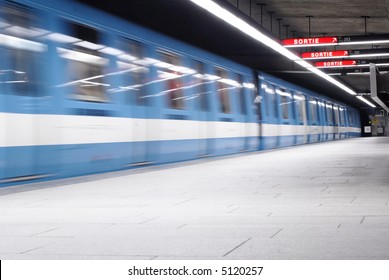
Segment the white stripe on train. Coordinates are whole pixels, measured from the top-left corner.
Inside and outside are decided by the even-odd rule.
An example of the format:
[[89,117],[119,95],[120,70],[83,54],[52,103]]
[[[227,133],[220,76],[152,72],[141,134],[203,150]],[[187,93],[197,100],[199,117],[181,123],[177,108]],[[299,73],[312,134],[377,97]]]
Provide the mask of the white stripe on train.
[[[0,147],[75,144],[128,142],[196,139],[217,138],[248,137],[257,137],[260,133],[258,124],[254,123],[222,122],[210,121],[177,120],[161,119],[144,119],[86,116],[64,115],[39,115],[4,113],[0,113]],[[360,129],[354,127],[289,125],[261,124],[261,136],[267,137],[335,133],[360,133]]]

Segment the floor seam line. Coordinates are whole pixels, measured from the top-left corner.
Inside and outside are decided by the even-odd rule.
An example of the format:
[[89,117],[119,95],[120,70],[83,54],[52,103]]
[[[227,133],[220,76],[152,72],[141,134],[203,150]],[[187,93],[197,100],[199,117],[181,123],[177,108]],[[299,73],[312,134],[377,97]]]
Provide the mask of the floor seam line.
[[225,257],[231,253],[235,250],[242,246],[243,245],[247,242],[252,239],[251,237],[249,238],[235,247],[231,250],[227,252],[227,253],[222,256]]
[[36,236],[41,234],[50,232],[60,229],[58,227],[53,229],[52,229],[37,233],[30,235],[30,237]]
[[273,238],[284,229],[282,227],[280,230],[275,233],[275,234],[270,237],[271,238]]

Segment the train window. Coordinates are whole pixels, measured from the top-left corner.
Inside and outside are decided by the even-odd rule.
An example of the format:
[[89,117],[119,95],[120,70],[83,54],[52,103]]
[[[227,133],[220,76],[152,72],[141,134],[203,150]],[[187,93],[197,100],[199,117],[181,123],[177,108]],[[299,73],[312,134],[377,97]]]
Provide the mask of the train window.
[[118,43],[120,51],[124,51],[117,56],[118,60],[119,75],[121,76],[121,82],[122,84],[117,91],[126,92],[127,102],[133,104],[140,106],[147,106],[149,102],[146,94],[145,93],[145,81],[147,76],[149,72],[149,68],[142,64],[143,58],[143,48],[142,44],[125,38],[121,38]]
[[77,100],[93,102],[105,102],[109,100],[105,92],[105,87],[109,87],[109,84],[104,83],[104,70],[108,64],[108,60],[100,56],[100,53],[96,50],[102,48],[103,46],[97,44],[99,40],[99,33],[93,29],[73,23],[68,23],[71,28],[72,35],[81,40],[66,48],[58,48],[59,55],[66,60],[67,76],[70,81],[62,85],[70,88],[71,93],[70,97]]
[[242,115],[246,115],[247,113],[247,105],[245,97],[245,91],[243,85],[243,79],[242,75],[238,75],[238,84],[237,88],[239,92],[238,96],[239,98],[240,107],[240,111]]
[[209,110],[208,97],[209,92],[207,90],[207,83],[210,82],[206,79],[205,70],[205,66],[202,62],[196,61],[194,61],[194,64],[196,72],[195,74],[191,76],[194,80],[190,83],[194,85],[194,95],[198,97],[199,107],[201,111],[207,111]]
[[282,112],[282,118],[284,119],[288,119],[289,117],[289,107],[291,100],[290,102],[291,97],[292,97],[290,93],[286,92],[286,90],[284,89],[277,89],[276,91],[277,93],[280,97],[280,104],[279,104],[281,112]]
[[318,120],[320,123],[324,122],[326,118],[325,105],[324,101],[321,99],[320,98],[317,102],[318,108],[317,107],[318,111],[317,109],[318,115]]
[[327,103],[326,105],[327,117],[327,122],[330,124],[334,123],[333,122],[333,109],[331,104]]
[[349,126],[352,127],[354,126],[354,114],[353,112],[349,110],[348,112],[349,118]]
[[217,81],[217,92],[219,99],[221,113],[231,114],[231,108],[229,91],[231,87],[231,86],[228,82],[228,73],[227,71],[223,69],[217,68],[216,70],[216,74],[219,78]]
[[316,122],[317,120],[317,100],[315,98],[311,97],[309,99],[309,107],[310,117],[312,122]]
[[256,116],[256,121],[260,121],[262,118],[261,105],[260,103],[264,101],[262,95],[258,94],[257,90],[254,84],[255,83],[250,82],[248,83],[243,83],[243,86],[249,90],[250,94],[250,100],[251,108],[253,112],[254,116]]
[[37,13],[22,6],[7,5],[2,7],[0,15],[0,21],[2,28],[0,31],[1,40],[0,41],[0,47],[4,47],[9,59],[7,61],[7,70],[2,70],[0,79],[2,83],[6,83],[13,94],[27,96],[41,96],[43,93],[41,86],[43,83],[42,74],[39,70],[43,69],[45,60],[43,54],[47,47],[40,42],[34,41],[34,37],[44,34],[46,31],[35,26],[37,20]]
[[340,119],[340,123],[343,127],[345,124],[345,119],[344,115],[345,113],[345,109],[341,107],[339,107]]
[[[266,115],[270,117],[273,116],[277,116],[277,111],[278,107],[277,105],[275,91],[273,86],[265,83],[262,83],[262,86],[261,86],[264,91],[264,95],[266,102]],[[273,108],[273,112],[272,113],[271,108]]]
[[300,94],[295,94],[293,97],[295,101],[294,101],[296,105],[297,109],[298,119],[301,123],[303,121],[304,115],[305,97],[304,95]]
[[285,96],[281,96],[281,100],[282,114],[282,118],[284,119],[288,119],[289,115],[288,106],[288,98]]
[[184,109],[184,98],[182,76],[185,74],[181,72],[180,67],[182,63],[181,58],[177,55],[167,52],[163,51],[159,51],[159,54],[161,61],[156,63],[155,65],[158,69],[158,74],[159,78],[163,81],[164,87],[162,93],[166,94],[168,101],[168,106],[173,109]]
[[334,105],[336,106],[333,106],[334,119],[335,125],[339,125],[339,110],[338,106]]

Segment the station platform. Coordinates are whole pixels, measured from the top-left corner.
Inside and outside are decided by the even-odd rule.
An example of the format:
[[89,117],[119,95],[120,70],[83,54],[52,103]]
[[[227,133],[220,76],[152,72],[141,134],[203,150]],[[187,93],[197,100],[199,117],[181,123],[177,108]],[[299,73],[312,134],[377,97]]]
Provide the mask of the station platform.
[[0,259],[203,259],[389,259],[389,137],[351,139],[286,148],[274,150],[138,169],[0,189]]

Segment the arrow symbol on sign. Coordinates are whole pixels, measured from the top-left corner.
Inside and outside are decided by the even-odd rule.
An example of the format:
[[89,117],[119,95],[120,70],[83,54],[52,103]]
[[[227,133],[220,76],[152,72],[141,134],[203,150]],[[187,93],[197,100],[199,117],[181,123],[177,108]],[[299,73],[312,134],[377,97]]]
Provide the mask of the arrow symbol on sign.
[[337,42],[337,38],[335,37],[334,36],[332,42],[335,43]]
[[348,51],[344,51],[344,55],[348,56],[346,55],[348,55]]

